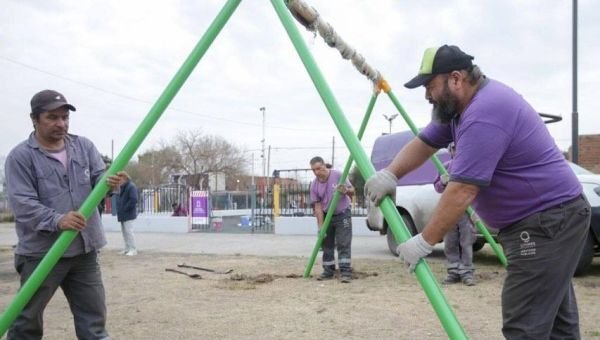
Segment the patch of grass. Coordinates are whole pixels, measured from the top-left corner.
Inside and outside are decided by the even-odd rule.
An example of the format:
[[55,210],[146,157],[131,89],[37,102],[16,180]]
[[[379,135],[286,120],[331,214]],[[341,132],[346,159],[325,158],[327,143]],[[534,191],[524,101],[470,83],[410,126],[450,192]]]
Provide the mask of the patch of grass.
[[589,334],[590,336],[595,337],[600,337],[600,331],[591,331]]
[[14,222],[15,220],[15,218],[13,214],[11,213],[0,213],[0,223],[5,223]]

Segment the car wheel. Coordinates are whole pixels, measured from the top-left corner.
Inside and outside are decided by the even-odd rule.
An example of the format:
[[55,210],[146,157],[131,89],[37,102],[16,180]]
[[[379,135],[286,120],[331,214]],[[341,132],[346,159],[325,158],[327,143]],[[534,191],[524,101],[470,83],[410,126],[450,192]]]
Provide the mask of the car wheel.
[[575,271],[575,276],[579,276],[584,275],[591,265],[593,259],[594,253],[594,244],[593,235],[589,232],[583,247],[580,258],[578,262],[577,267]]
[[472,244],[473,252],[476,252],[482,249],[486,243],[485,239],[478,239]]
[[[398,244],[393,234],[392,230],[391,230],[388,225],[387,232],[387,241],[389,249],[394,256],[399,256],[396,249],[397,249]],[[416,235],[417,231],[413,221],[411,217],[406,213],[401,213],[401,217],[403,221],[409,230],[412,236]]]

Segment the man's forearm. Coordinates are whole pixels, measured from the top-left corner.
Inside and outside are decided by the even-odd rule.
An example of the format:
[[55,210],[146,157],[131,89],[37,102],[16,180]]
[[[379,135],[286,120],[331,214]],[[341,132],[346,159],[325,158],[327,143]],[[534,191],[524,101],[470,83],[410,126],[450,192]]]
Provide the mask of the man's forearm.
[[317,220],[318,227],[321,228],[322,225],[324,220],[324,215],[323,210],[320,204],[316,203],[318,204],[315,204],[314,209],[315,216]]
[[63,214],[55,212],[55,210],[36,202],[32,199],[26,199],[21,197],[17,198],[13,197],[12,201],[13,213],[16,219],[22,224],[30,226],[37,231],[55,232],[59,230],[58,222],[62,218]]
[[450,182],[443,193],[431,219],[422,232],[422,236],[429,244],[433,245],[441,241],[447,232],[453,228],[477,195],[479,188],[474,185],[454,182]]

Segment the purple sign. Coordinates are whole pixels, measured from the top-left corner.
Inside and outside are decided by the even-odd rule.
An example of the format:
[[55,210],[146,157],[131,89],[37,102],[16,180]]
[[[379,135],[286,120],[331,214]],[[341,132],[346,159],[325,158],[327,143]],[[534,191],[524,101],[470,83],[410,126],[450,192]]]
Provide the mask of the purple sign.
[[208,206],[208,191],[192,191],[191,198],[191,210],[192,224],[208,224],[209,211]]

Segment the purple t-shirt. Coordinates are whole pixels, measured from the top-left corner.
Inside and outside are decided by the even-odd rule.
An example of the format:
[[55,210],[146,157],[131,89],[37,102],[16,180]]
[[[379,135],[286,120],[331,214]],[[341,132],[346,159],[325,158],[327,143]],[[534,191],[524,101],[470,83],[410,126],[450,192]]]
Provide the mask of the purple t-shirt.
[[538,113],[517,93],[511,88],[497,81],[488,80],[486,84],[478,91],[460,117],[447,124],[432,122],[419,134],[419,138],[432,147],[443,148],[453,141],[456,146],[456,154],[452,162],[450,181],[462,182],[479,186],[480,190],[473,204],[480,217],[491,227],[501,229],[530,215],[576,197],[582,192],[582,188],[575,175],[554,142]]
[[[321,203],[324,211],[327,211],[341,177],[341,173],[336,170],[330,169],[329,175],[326,181],[322,182],[316,177],[311,184],[310,191],[310,199],[312,204],[319,202]],[[338,214],[346,210],[350,205],[350,198],[346,195],[342,195],[336,207],[335,214]],[[350,182],[346,179],[346,185],[349,186]]]

